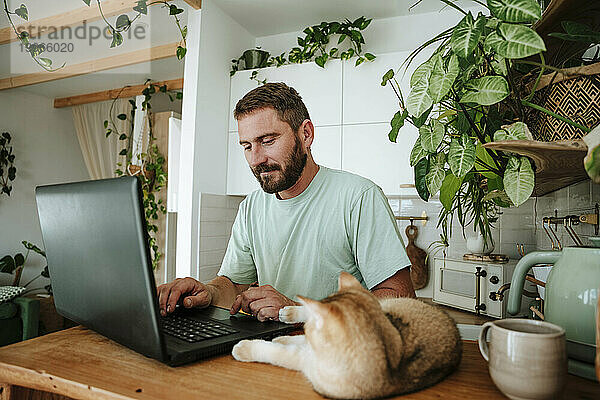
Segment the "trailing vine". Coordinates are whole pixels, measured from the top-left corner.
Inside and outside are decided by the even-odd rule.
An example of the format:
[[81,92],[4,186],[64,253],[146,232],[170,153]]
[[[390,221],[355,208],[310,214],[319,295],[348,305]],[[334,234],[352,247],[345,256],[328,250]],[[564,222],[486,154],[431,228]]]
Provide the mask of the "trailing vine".
[[[169,15],[174,18],[177,27],[181,36],[181,40],[176,50],[176,56],[180,60],[185,57],[187,50],[186,44],[187,32],[187,26],[182,26],[178,15],[185,11],[168,1],[157,1],[139,0],[136,5],[132,9],[136,14],[131,20],[127,14],[120,14],[113,25],[107,18],[102,9],[101,0],[95,0],[102,19],[105,23],[112,37],[110,48],[120,46],[123,42],[123,37],[122,33],[130,29],[132,23],[143,15],[147,15],[148,11],[148,7],[155,5],[162,5],[162,8],[168,9]],[[52,68],[53,60],[41,56],[45,51],[45,45],[31,42],[30,34],[24,30],[19,32],[11,16],[15,15],[28,22],[29,18],[29,12],[26,5],[22,4],[13,11],[9,10],[7,0],[3,0],[3,8],[10,25],[16,36],[35,62],[41,67],[50,73],[64,67],[65,63],[56,68]],[[92,0],[82,0],[88,7],[91,6]]]
[[9,146],[11,139],[9,132],[3,132],[0,138],[0,194],[5,194],[9,196],[12,190],[11,182],[15,180],[16,176],[16,167],[14,166],[15,156],[13,153],[13,147]]
[[[167,211],[162,199],[157,199],[157,195],[167,183],[167,173],[165,169],[165,158],[161,153],[156,143],[153,131],[151,105],[150,101],[153,95],[157,93],[167,94],[171,101],[183,99],[182,91],[169,91],[166,85],[158,85],[150,81],[146,81],[146,86],[141,93],[144,97],[142,104],[142,111],[146,111],[148,126],[148,143],[147,152],[138,155],[138,159],[134,161],[133,148],[133,135],[118,130],[113,111],[117,96],[110,109],[109,119],[104,121],[107,139],[110,135],[117,135],[119,140],[123,142],[123,147],[118,154],[125,157],[125,164],[119,162],[115,171],[116,175],[121,176],[127,174],[138,177],[142,187],[144,210],[147,226],[153,269],[157,268],[162,255],[156,242],[156,237],[158,233],[158,227],[156,223],[160,215],[165,215]],[[138,108],[134,100],[128,100],[132,107],[129,117],[125,114],[117,114],[116,119],[129,122],[133,132],[135,113]],[[142,166],[140,167],[132,162],[137,160]]]
[[[362,47],[365,43],[362,31],[368,27],[372,20],[362,16],[353,21],[347,19],[341,22],[325,22],[305,28],[303,37],[297,37],[297,46],[293,47],[289,52],[286,59],[286,53],[284,52],[277,56],[271,56],[266,63],[266,67],[273,66],[279,67],[287,64],[296,64],[313,61],[319,66],[324,68],[327,61],[331,59],[348,60],[356,55],[355,67],[366,61],[372,61],[377,57],[370,53],[363,53]],[[239,69],[239,64],[243,57],[233,59],[230,73],[232,77]],[[257,79],[257,71],[253,71],[250,78],[260,83],[266,82]],[[333,37],[337,37],[337,42],[334,47],[328,48]],[[341,51],[339,46],[349,41],[349,48]],[[255,66],[250,67],[246,65],[245,69],[255,68]]]

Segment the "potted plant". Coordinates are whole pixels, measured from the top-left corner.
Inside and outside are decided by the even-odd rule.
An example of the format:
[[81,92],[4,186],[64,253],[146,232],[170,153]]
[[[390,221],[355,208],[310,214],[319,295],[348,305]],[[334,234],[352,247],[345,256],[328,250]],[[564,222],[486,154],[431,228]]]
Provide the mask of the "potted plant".
[[[319,66],[323,68],[329,59],[338,59],[347,60],[356,55],[355,67],[366,61],[373,61],[376,57],[370,53],[363,53],[363,47],[365,43],[362,31],[367,28],[372,20],[362,16],[352,21],[346,19],[341,22],[322,22],[317,25],[309,26],[303,30],[304,36],[296,38],[298,46],[293,47],[289,52],[287,58],[285,53],[269,58],[269,53],[259,48],[246,50],[239,59],[232,59],[231,77],[240,69],[239,65],[241,60],[245,61],[245,69],[263,68],[274,65],[278,67],[287,64],[296,64],[313,61]],[[267,82],[256,79],[257,71],[254,71],[250,78],[262,83]],[[345,49],[339,47],[346,45]],[[335,41],[335,45],[330,44]]]
[[[21,242],[27,251],[24,257],[23,253],[18,253],[13,256],[7,255],[0,259],[0,272],[4,273],[15,274],[12,284],[12,286],[20,286],[20,282],[23,268],[29,256],[31,251],[38,254],[46,259],[46,253],[34,244],[26,241]],[[50,278],[47,264],[41,272],[41,273],[22,286],[25,288],[40,277]],[[50,284],[43,288],[50,294],[52,294],[52,288]]]
[[[493,244],[491,230],[498,217],[499,208],[520,205],[530,197],[534,188],[534,169],[529,159],[523,156],[487,149],[483,145],[493,141],[516,140],[533,140],[528,125],[528,110],[533,109],[560,118],[569,124],[589,131],[589,129],[535,104],[533,98],[543,73],[550,69],[544,60],[545,42],[531,27],[541,18],[541,8],[536,0],[489,0],[477,3],[486,7],[490,13],[474,15],[462,9],[452,0],[440,0],[465,15],[459,23],[426,42],[412,53],[405,64],[409,64],[420,51],[433,44],[439,44],[429,59],[417,67],[410,79],[410,93],[404,97],[392,69],[383,76],[382,85],[391,85],[398,97],[400,108],[391,121],[390,141],[396,142],[400,128],[407,122],[419,128],[419,136],[410,154],[410,164],[415,169],[415,184],[420,197],[426,201],[432,196],[438,194],[442,205],[438,226],[442,228],[441,243],[447,247],[455,216],[463,228],[471,224],[483,237],[486,244]],[[540,61],[531,61],[533,56]]]

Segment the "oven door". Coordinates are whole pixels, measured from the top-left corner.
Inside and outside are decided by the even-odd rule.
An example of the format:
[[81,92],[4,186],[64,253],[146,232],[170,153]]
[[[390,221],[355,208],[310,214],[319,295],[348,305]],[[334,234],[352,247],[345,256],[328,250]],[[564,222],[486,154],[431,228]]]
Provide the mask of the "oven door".
[[[482,264],[462,262],[443,259],[434,259],[434,266],[435,275],[434,280],[435,284],[434,288],[433,299],[436,303],[439,303],[481,314],[489,315],[487,296],[488,283],[486,278],[490,272],[486,264]],[[490,313],[495,316],[495,312]]]

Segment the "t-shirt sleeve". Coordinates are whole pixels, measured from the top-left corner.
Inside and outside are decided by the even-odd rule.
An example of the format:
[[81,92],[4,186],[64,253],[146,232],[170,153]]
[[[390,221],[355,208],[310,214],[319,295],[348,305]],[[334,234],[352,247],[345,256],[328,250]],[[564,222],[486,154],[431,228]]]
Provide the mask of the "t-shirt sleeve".
[[411,265],[408,257],[393,214],[386,197],[378,186],[373,186],[365,191],[352,207],[351,214],[352,237],[351,242],[358,267],[367,287],[370,289],[392,276],[398,271]]
[[237,215],[232,228],[232,232],[223,261],[219,270],[218,275],[228,277],[232,282],[240,284],[250,284],[258,281],[256,268],[252,254],[251,247],[248,238],[246,220],[246,199],[240,203]]

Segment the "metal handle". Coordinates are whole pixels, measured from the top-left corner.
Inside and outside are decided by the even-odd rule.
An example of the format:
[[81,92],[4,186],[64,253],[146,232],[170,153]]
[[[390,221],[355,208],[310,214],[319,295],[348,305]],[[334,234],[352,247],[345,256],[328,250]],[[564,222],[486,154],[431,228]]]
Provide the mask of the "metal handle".
[[477,315],[479,315],[481,311],[485,311],[486,307],[484,303],[480,303],[481,299],[481,289],[480,291],[481,278],[487,276],[487,272],[480,267],[476,267],[476,274],[475,272],[476,280],[476,294],[475,311]]

